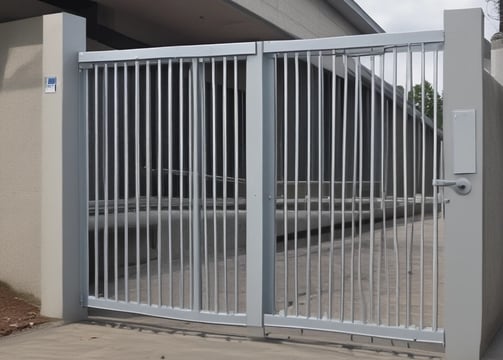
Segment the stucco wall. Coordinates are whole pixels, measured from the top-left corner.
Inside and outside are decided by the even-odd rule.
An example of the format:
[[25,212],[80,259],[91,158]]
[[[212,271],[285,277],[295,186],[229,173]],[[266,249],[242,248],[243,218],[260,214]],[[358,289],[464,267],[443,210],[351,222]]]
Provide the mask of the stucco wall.
[[503,323],[503,222],[501,218],[503,211],[503,190],[501,183],[503,176],[503,163],[501,159],[503,152],[503,124],[502,120],[503,112],[503,87],[488,73],[484,71],[484,178],[484,233],[483,256],[483,322],[481,352],[482,354],[489,343]]
[[0,280],[5,281],[19,290],[30,293],[38,297],[40,293],[40,174],[41,170],[40,161],[41,142],[40,135],[41,120],[42,60],[42,17],[0,24],[0,89]]

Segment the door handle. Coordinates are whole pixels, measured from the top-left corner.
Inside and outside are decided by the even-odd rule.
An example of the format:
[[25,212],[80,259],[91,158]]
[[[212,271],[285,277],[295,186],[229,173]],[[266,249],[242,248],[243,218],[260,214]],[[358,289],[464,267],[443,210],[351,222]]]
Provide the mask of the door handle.
[[470,192],[472,187],[470,182],[468,179],[464,178],[459,178],[455,180],[439,179],[433,179],[432,184],[433,186],[442,187],[454,187],[454,189],[458,194],[462,195],[466,195]]

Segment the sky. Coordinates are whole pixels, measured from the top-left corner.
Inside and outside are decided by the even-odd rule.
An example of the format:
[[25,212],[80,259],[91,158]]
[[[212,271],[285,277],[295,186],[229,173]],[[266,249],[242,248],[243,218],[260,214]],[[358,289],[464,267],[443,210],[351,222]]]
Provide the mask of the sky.
[[498,30],[498,22],[490,17],[495,15],[495,11],[491,4],[488,4],[486,0],[355,0],[386,32],[403,32],[427,30],[438,30],[443,29],[443,9],[475,8],[474,7],[482,8],[486,15],[485,28],[485,35],[488,39]]

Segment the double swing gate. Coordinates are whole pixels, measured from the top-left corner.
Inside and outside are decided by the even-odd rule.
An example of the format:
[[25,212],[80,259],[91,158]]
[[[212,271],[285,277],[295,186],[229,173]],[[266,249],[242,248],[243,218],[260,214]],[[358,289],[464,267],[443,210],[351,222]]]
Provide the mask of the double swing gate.
[[80,53],[87,149],[88,235],[86,246],[86,305],[90,307],[211,323],[310,329],[406,340],[443,343],[442,314],[443,191],[431,183],[443,173],[441,71],[443,32],[416,33],[367,35],[324,39],[175,47]]

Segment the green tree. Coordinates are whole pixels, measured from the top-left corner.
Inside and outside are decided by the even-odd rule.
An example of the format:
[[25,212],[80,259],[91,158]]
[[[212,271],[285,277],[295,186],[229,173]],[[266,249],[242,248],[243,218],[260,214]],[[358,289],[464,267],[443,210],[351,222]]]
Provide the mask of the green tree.
[[503,8],[501,4],[500,0],[486,0],[488,4],[487,13],[487,15],[491,18],[499,21],[499,32],[503,32]]
[[[425,115],[433,120],[434,114],[434,90],[432,84],[425,80],[424,87],[425,109]],[[422,89],[421,84],[417,84],[413,87],[413,91],[410,91],[408,97],[410,101],[413,101],[415,106],[418,111],[421,111],[422,105]],[[443,97],[437,92],[437,122],[438,128],[443,128]]]

